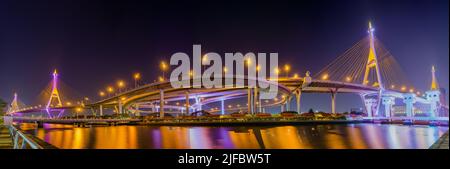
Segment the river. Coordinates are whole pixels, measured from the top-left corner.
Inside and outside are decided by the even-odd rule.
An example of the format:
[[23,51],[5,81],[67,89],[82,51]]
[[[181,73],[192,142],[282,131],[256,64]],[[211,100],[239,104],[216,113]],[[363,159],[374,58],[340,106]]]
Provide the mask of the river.
[[190,127],[182,126],[141,126],[137,125],[123,126],[98,126],[81,128],[70,125],[44,124],[43,128],[34,129],[29,127],[29,124],[21,124],[22,129],[59,148],[66,149],[258,149],[262,148],[273,149],[427,149],[442,135],[448,130],[448,127],[425,126],[415,125],[375,124],[366,123],[362,124],[339,124],[271,126],[214,127],[194,126]]

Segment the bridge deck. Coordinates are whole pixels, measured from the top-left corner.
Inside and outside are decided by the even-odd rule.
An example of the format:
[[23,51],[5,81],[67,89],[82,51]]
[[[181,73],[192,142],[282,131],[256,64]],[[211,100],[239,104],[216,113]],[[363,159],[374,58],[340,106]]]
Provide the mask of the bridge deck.
[[12,139],[10,135],[9,129],[6,126],[0,125],[0,149],[11,149],[13,148]]

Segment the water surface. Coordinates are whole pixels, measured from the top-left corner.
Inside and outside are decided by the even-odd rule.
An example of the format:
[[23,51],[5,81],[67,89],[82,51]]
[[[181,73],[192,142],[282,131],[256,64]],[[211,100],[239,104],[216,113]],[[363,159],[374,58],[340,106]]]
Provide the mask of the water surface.
[[416,126],[373,124],[340,124],[318,125],[274,126],[269,127],[265,126],[227,127],[200,127],[194,126],[190,127],[164,126],[102,126],[82,128],[69,125],[44,124],[44,128],[34,129],[28,131],[41,139],[59,148],[68,149],[84,149],[88,148],[99,149],[208,149],[222,148],[225,149],[258,149],[262,148],[273,149],[386,149],[424,149],[428,148],[442,135],[448,130],[448,127]]

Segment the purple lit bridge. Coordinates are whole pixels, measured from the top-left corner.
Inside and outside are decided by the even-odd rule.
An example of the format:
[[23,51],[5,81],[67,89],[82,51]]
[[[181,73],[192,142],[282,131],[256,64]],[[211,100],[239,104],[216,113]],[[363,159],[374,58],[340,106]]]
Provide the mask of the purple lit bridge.
[[[369,23],[368,36],[359,41],[316,74],[312,75],[308,72],[302,77],[296,75],[292,77],[287,76],[274,79],[267,79],[263,82],[278,88],[278,93],[276,98],[268,100],[261,100],[258,96],[263,88],[246,86],[238,87],[212,88],[173,88],[168,80],[164,80],[139,86],[132,89],[113,94],[94,102],[75,105],[65,105],[61,100],[57,85],[57,71],[53,75],[53,85],[48,104],[42,105],[23,107],[18,106],[16,94],[7,114],[14,117],[23,116],[30,113],[43,112],[47,118],[58,119],[63,118],[67,112],[89,112],[96,116],[105,116],[107,111],[120,115],[132,115],[137,116],[150,113],[162,118],[168,115],[188,115],[200,111],[206,111],[212,114],[223,115],[236,112],[255,114],[268,112],[267,108],[280,106],[280,112],[289,111],[295,111],[301,113],[301,98],[303,93],[330,93],[331,113],[336,113],[336,96],[340,93],[351,93],[359,95],[364,106],[363,113],[365,119],[376,120],[403,120],[448,121],[448,105],[445,105],[445,95],[444,90],[440,89],[435,74],[435,68],[431,66],[431,84],[429,89],[423,93],[412,87],[395,59],[379,40],[374,36],[374,29]],[[248,101],[232,105],[225,106],[225,102],[244,98]],[[242,77],[246,85],[249,79]],[[208,106],[215,103],[221,106]],[[291,103],[295,103],[295,107],[291,107]]]

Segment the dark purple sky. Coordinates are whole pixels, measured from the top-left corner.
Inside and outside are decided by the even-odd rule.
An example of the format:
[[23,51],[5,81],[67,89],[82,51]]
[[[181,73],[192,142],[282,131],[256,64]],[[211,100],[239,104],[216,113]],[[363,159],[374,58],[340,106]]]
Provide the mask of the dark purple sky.
[[[208,1],[160,3],[97,1],[25,1],[12,0],[0,2],[0,97],[8,101],[12,99],[12,92],[17,91],[24,102],[31,102],[48,83],[52,69],[58,68],[64,82],[82,94],[95,97],[99,90],[119,79],[130,79],[131,74],[136,71],[141,72],[145,81],[153,81],[159,73],[155,69],[160,60],[169,58],[175,51],[191,53],[192,44],[201,44],[203,50],[220,53],[229,52],[279,52],[280,63],[290,62],[296,72],[303,73],[307,70],[315,73],[366,35],[368,20],[372,20],[376,28],[376,35],[396,58],[416,88],[424,91],[430,87],[430,65],[436,65],[438,71],[437,75],[441,86],[448,90],[449,54],[449,21],[448,0],[399,1],[367,0],[341,1],[313,1],[303,2],[275,1],[271,3],[254,1],[241,2],[237,1],[207,2]],[[330,96],[312,96],[304,101],[306,107],[328,108],[329,103],[324,103],[322,99]],[[360,104],[357,99],[338,99],[338,112]]]

